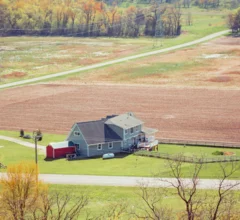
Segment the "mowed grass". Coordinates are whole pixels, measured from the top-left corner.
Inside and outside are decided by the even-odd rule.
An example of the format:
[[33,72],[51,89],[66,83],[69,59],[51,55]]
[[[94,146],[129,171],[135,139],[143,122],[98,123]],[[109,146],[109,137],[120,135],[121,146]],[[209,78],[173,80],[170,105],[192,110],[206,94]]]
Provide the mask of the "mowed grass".
[[[98,216],[104,212],[104,211],[109,209],[111,205],[120,203],[120,204],[124,203],[128,204],[128,208],[139,207],[143,207],[143,201],[141,200],[139,195],[140,191],[138,187],[125,187],[93,186],[71,185],[49,185],[50,193],[56,191],[62,194],[74,194],[74,196],[81,196],[83,193],[89,197],[89,202],[83,213],[79,219],[85,219],[85,211],[88,211],[92,216]],[[173,194],[175,191],[171,189],[163,189],[165,193],[169,191],[169,196],[164,196],[162,204],[168,207],[168,208],[172,208],[175,213],[184,210],[184,204]]]
[[[178,145],[160,144],[158,148],[158,152],[163,153],[174,155],[182,154],[184,156],[196,157],[200,157],[204,156],[204,158],[208,157],[209,158],[216,158],[216,155],[211,154],[216,151],[231,152],[232,152],[236,155],[234,156],[240,156],[240,149],[226,148],[209,147],[201,146],[188,146]],[[217,156],[217,158],[220,158],[224,156],[222,156]]]
[[[66,135],[56,134],[50,134],[42,132],[43,136],[42,141],[39,141],[38,144],[40,145],[47,146],[49,143],[54,142],[60,142],[65,140],[66,139]],[[32,143],[34,143],[34,140],[32,139],[25,139],[20,137],[20,131],[14,131],[0,130],[0,135],[16,138],[20,140]],[[25,131],[24,130],[25,134],[29,134],[32,138],[32,131]]]
[[[139,156],[131,155],[127,155],[124,157],[107,160],[102,160],[102,158],[76,160],[72,161],[68,161],[64,158],[51,161],[45,161],[45,155],[39,154],[39,163],[40,173],[57,174],[72,174],[95,175],[123,176],[149,176],[157,175],[161,177],[170,177],[171,175],[167,160],[156,158],[143,157]],[[13,143],[6,141],[0,140],[0,160],[4,165],[8,165],[15,164],[21,161],[29,161],[34,160],[34,149],[29,148]],[[219,164],[215,163],[213,164],[206,164],[201,172],[200,177],[205,178],[217,178],[220,174]],[[184,163],[182,167],[182,172],[185,177],[190,177],[194,166],[194,164]],[[240,169],[231,177],[234,179],[240,179]]]
[[[129,211],[133,209],[139,212],[139,208],[144,208],[144,203],[140,196],[140,189],[137,187],[126,187],[92,186],[70,185],[49,185],[50,193],[57,191],[61,194],[71,194],[76,196],[80,196],[83,194],[87,195],[89,199],[89,202],[80,218],[78,219],[85,219],[85,211],[91,214],[92,217],[98,216],[110,208],[114,204],[119,204],[126,203]],[[163,188],[164,189],[159,189],[160,196],[162,196],[161,205],[163,207],[171,208],[177,220],[177,213],[185,211],[184,203],[177,195],[176,190]],[[212,196],[217,198],[218,190],[197,190],[197,198],[201,197],[206,198],[204,196],[206,193],[211,196],[206,199],[211,200],[213,204]],[[235,195],[239,195],[239,191],[235,191]]]
[[[225,20],[226,20],[225,16],[226,12],[219,13],[214,11],[209,12],[194,8],[196,9],[183,9],[182,24],[182,33],[179,37],[171,38],[157,39],[149,37],[131,38],[92,38],[58,37],[4,37],[0,38],[0,57],[1,63],[0,84],[8,83],[14,81],[31,78],[72,69],[105,61],[149,51],[169,47],[191,41],[222,30],[226,29]],[[193,25],[189,26],[185,24],[188,11],[192,11]]]

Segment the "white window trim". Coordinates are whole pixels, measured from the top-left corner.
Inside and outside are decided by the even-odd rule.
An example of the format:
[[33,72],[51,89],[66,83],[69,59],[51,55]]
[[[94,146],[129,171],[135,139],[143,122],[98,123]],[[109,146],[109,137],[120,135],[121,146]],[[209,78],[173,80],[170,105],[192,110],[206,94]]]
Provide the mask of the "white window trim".
[[[102,150],[102,144],[98,144],[97,146],[97,150],[101,150]],[[101,148],[99,149],[99,146],[101,146]]]
[[[74,136],[80,136],[80,131],[74,131]],[[76,134],[77,133],[79,134]]]
[[[109,142],[108,145],[108,149],[113,149],[113,142]],[[110,146],[111,143],[111,148]]]

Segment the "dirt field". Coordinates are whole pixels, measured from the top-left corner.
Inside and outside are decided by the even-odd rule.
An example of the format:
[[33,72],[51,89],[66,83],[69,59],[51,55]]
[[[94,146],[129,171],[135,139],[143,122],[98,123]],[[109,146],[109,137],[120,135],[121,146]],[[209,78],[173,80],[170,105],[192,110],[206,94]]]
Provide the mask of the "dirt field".
[[240,90],[189,89],[166,88],[154,86],[145,86],[101,85],[63,85],[43,84],[11,89],[1,91],[0,96],[0,129],[16,130],[22,128],[28,130],[39,128],[45,132],[62,133],[67,135],[74,122],[79,121],[95,120],[104,117],[108,114],[120,114],[128,111],[132,111],[145,122],[147,126],[159,129],[158,136],[164,138],[172,138],[236,142],[240,143]]
[[63,83],[93,82],[116,82],[142,84],[169,85],[173,86],[204,87],[219,87],[238,88],[240,84],[240,38],[228,37],[222,37],[222,38],[201,44],[191,48],[175,51],[165,54],[161,54],[131,61],[95,70],[69,77],[69,79]]

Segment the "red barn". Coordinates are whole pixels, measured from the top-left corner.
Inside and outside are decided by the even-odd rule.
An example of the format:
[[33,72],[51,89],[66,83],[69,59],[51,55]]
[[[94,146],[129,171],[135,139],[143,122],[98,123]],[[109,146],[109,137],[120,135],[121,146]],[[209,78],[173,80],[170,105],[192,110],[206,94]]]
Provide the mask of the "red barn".
[[72,142],[64,141],[65,142],[50,143],[46,148],[46,157],[49,158],[54,158],[52,159],[66,157],[67,154],[74,154],[76,152],[76,148]]

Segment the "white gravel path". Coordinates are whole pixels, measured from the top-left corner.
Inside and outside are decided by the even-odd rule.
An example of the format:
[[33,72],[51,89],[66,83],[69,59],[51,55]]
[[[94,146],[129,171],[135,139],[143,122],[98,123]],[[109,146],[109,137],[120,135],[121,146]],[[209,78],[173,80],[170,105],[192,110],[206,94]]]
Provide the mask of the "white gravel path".
[[[17,139],[18,138],[9,137],[1,135],[0,134],[0,139],[16,143],[22,145],[26,147],[35,148],[35,144],[33,143],[32,143],[25,141]],[[41,145],[37,144],[37,146],[41,153],[45,152],[44,153],[44,155],[46,151],[46,147]]]

